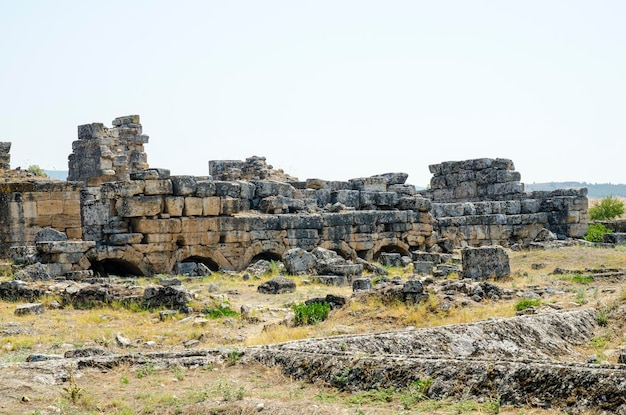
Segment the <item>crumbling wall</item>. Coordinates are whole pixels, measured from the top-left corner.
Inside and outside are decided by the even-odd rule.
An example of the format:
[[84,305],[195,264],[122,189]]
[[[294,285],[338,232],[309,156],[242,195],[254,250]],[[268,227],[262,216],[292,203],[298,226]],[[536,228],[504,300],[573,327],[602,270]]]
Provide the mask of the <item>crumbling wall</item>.
[[428,166],[433,175],[430,189],[419,193],[433,201],[433,215],[437,218],[436,229],[440,239],[451,241],[454,246],[472,246],[495,245],[510,246],[514,244],[526,246],[537,238],[545,227],[559,238],[578,238],[587,234],[588,222],[588,208],[587,189],[572,189],[524,193],[520,174],[514,170],[513,161],[505,159],[476,159],[464,161],[449,162]]
[[70,239],[80,239],[82,235],[80,196],[81,184],[52,181],[37,182],[27,181],[25,182],[14,182],[0,183],[0,255],[6,257],[11,246],[22,245],[34,245],[36,234],[45,227],[51,227],[66,234]]
[[266,164],[266,157],[252,156],[243,161],[237,160],[213,160],[209,162],[209,172],[213,179],[218,180],[230,181],[241,180],[271,180],[285,182],[294,181],[298,181],[298,179],[287,174],[281,169],[274,169],[273,166]]
[[11,143],[9,142],[0,142],[0,171],[3,170],[10,170],[10,153]]
[[392,250],[407,254],[413,250],[424,250],[430,247],[434,219],[430,213],[430,202],[391,179],[383,177],[353,179],[349,182],[324,182],[316,179],[309,188],[306,182],[290,183],[271,181],[224,181],[188,176],[171,176],[165,169],[150,169],[131,173],[129,181],[105,183],[101,187],[84,189],[82,195],[82,213],[85,239],[99,242],[90,259],[96,263],[110,258],[134,264],[147,274],[169,272],[178,261],[193,260],[217,268],[242,269],[258,256],[279,257],[289,249],[297,247],[309,250],[319,246],[339,252],[345,257],[371,259],[381,251]]
[[104,182],[123,180],[129,180],[131,172],[148,168],[147,157],[143,146],[150,138],[142,133],[142,126],[138,115],[117,117],[112,123],[113,128],[106,128],[101,122],[78,126],[78,140],[72,143],[73,152],[69,157],[69,171],[68,180],[84,182],[89,186],[96,186]]

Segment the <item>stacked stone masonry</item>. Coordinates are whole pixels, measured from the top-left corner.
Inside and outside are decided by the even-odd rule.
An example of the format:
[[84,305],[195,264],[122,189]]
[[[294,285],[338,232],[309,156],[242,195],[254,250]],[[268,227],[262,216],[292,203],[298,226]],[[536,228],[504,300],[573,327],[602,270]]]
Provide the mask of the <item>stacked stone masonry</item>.
[[37,233],[47,226],[62,232],[71,240],[55,248],[39,244],[37,250],[50,261],[68,261],[61,271],[105,270],[109,267],[138,275],[170,272],[181,262],[203,263],[211,268],[242,269],[257,259],[279,259],[288,249],[301,248],[310,251],[317,247],[333,250],[348,258],[376,259],[381,253],[393,252],[408,256],[415,252],[446,250],[466,246],[528,244],[546,229],[563,237],[580,237],[587,231],[587,202],[586,189],[525,193],[511,161],[503,159],[480,159],[429,166],[434,174],[430,190],[418,192],[406,182],[407,173],[391,173],[343,181],[312,179],[301,181],[269,166],[263,157],[252,157],[244,161],[210,161],[210,177],[171,176],[169,170],[149,168],[143,146],[147,141],[137,115],[115,118],[112,129],[97,123],[80,126],[69,160],[70,182],[28,180],[15,181],[5,171],[0,188],[0,253],[4,255],[13,247],[24,245],[34,246]]
[[103,182],[119,180],[128,180],[132,171],[148,168],[147,158],[143,145],[148,142],[149,137],[142,134],[142,127],[138,114],[116,118],[113,122],[113,128],[106,128],[101,122],[78,126],[78,139],[72,143],[73,154],[69,155],[69,181],[81,181],[91,186],[98,185]]
[[448,162],[429,166],[433,176],[430,189],[419,193],[433,201],[432,212],[436,219],[436,231],[439,238],[451,241],[455,247],[468,246],[499,245],[508,246],[515,244],[526,246],[536,238],[544,228],[562,238],[572,237],[577,238],[584,236],[588,228],[588,208],[587,189],[569,189],[550,191],[523,192],[523,185],[519,182],[520,174],[514,170],[513,161],[505,159],[478,159],[466,161]]
[[45,181],[41,182],[16,182],[0,183],[0,255],[6,257],[10,247],[20,245],[35,245],[35,235],[44,228],[51,227],[65,233],[69,238],[78,239],[82,238],[81,208],[80,197],[81,184],[73,183]]
[[10,170],[10,153],[11,143],[9,142],[0,142],[0,170]]
[[[306,182],[290,183],[271,181],[222,181],[189,176],[170,176],[167,170],[150,169],[132,173],[129,181],[106,183],[99,187],[85,188],[82,192],[84,239],[99,242],[92,254],[92,261],[112,259],[133,263],[145,274],[169,272],[178,261],[197,260],[215,268],[243,269],[256,258],[280,258],[285,251],[296,247],[311,250],[319,246],[339,252],[343,257],[371,259],[382,251],[393,250],[407,254],[413,250],[424,250],[430,247],[434,220],[430,212],[430,201],[414,194],[398,193],[398,184],[388,186],[385,178],[356,179],[350,182],[331,182],[315,181],[315,188],[307,187]],[[376,183],[376,189],[366,190],[371,183]],[[339,212],[328,211],[338,206]]]

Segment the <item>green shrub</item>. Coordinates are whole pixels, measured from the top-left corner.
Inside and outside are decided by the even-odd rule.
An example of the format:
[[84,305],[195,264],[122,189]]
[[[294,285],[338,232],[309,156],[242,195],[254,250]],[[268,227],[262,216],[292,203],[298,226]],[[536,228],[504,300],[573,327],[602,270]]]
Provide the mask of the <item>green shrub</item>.
[[584,237],[584,239],[590,242],[603,242],[603,235],[609,233],[614,232],[610,229],[606,228],[602,223],[596,223],[589,225],[588,232]]
[[515,305],[515,309],[518,311],[522,311],[526,309],[531,307],[535,307],[539,306],[541,302],[540,299],[522,299]]
[[596,205],[589,209],[590,219],[593,220],[611,220],[621,216],[624,214],[624,206],[623,202],[616,198],[617,197],[609,196],[604,198]]
[[293,310],[295,314],[295,326],[312,325],[325,320],[326,320],[330,311],[330,307],[328,303],[320,303],[316,302],[308,305],[304,303],[293,305]]
[[47,176],[42,168],[37,165],[32,165],[27,168],[28,173],[29,172],[32,173],[37,176],[46,177],[48,177]]

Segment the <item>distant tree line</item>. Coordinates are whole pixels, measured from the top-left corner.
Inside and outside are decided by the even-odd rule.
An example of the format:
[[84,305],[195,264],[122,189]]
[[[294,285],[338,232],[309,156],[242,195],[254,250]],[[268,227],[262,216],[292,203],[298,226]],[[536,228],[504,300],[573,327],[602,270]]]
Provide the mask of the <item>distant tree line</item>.
[[577,188],[586,187],[588,190],[588,197],[593,198],[603,198],[609,196],[626,197],[626,184],[598,183],[594,184],[583,182],[550,182],[546,183],[533,183],[531,184],[525,183],[525,191],[532,191],[540,190],[545,191],[550,191],[558,189]]

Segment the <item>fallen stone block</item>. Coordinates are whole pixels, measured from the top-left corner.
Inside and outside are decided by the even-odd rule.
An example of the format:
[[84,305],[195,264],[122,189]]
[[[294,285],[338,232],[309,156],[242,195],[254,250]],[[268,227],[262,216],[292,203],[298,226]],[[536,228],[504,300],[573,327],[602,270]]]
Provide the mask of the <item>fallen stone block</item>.
[[16,306],[14,314],[19,316],[23,315],[32,314],[43,314],[45,310],[43,304],[39,303],[29,303]]

